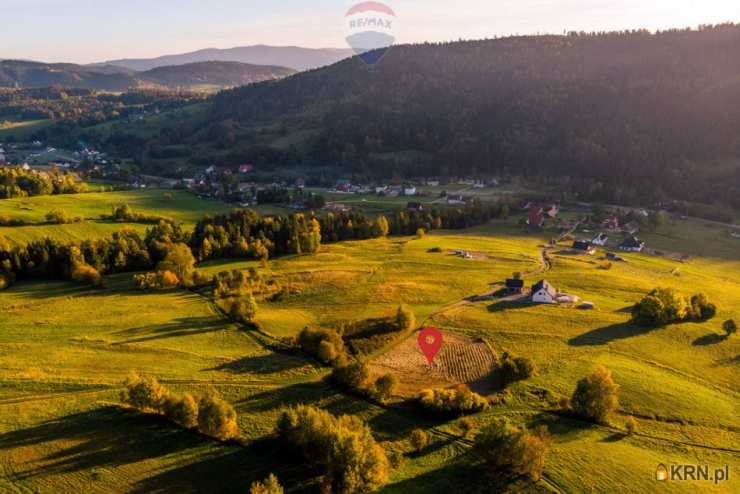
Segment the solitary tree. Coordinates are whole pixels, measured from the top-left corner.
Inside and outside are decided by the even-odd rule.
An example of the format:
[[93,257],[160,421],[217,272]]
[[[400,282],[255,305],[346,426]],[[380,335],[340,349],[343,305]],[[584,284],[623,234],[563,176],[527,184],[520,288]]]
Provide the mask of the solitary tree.
[[475,439],[475,448],[494,472],[512,475],[525,475],[535,480],[539,480],[543,469],[549,444],[549,436],[544,427],[532,432],[525,428],[516,428],[506,420],[499,419],[492,422],[482,429]]
[[183,283],[188,284],[191,282],[194,271],[195,260],[190,249],[186,244],[179,243],[169,245],[165,259],[160,262],[157,268],[160,271],[170,271],[176,274]]
[[606,423],[611,415],[619,406],[618,394],[620,386],[614,382],[611,371],[603,366],[597,366],[592,374],[580,380],[571,399],[571,407],[574,412],[583,417],[598,423]]
[[737,332],[737,325],[735,321],[733,320],[728,320],[723,323],[723,328],[728,338]]
[[416,321],[414,312],[409,308],[401,304],[397,310],[396,319],[397,324],[400,330],[404,331],[406,330],[410,330],[416,327]]

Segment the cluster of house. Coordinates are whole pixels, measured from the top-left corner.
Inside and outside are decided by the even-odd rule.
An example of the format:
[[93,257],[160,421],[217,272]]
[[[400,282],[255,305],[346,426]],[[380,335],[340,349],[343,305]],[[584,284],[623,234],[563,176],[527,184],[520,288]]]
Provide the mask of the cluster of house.
[[[597,246],[604,247],[607,243],[608,237],[605,233],[601,233],[591,240],[577,240],[573,242],[572,249],[575,253],[590,255],[595,254]],[[627,252],[640,252],[644,250],[645,246],[645,242],[632,235],[628,235],[617,247],[619,250]]]
[[527,223],[531,228],[542,229],[547,219],[552,219],[556,218],[560,211],[560,206],[556,204],[552,204],[536,205],[532,203],[528,203],[522,209],[529,212]]
[[[630,235],[634,235],[640,231],[640,224],[636,221],[632,220],[620,226],[619,218],[615,215],[609,215],[602,221],[602,227],[608,231],[613,232],[622,232]],[[645,209],[636,210],[636,214],[637,214],[646,218],[650,215]]]

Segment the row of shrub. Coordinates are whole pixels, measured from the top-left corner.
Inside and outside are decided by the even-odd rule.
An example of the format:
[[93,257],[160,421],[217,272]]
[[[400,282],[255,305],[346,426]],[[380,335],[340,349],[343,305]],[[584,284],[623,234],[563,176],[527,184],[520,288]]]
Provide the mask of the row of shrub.
[[54,169],[50,172],[43,173],[32,170],[25,170],[20,167],[0,166],[0,199],[41,195],[79,193],[87,191],[87,184],[77,181],[74,175]]
[[132,375],[124,383],[124,389],[121,394],[121,401],[143,412],[161,414],[173,422],[187,429],[196,429],[202,433],[220,440],[227,440],[236,438],[239,434],[236,413],[231,405],[225,401],[213,390],[200,397],[195,397],[191,394],[177,395],[172,393],[159,383],[156,378]]
[[700,293],[689,298],[682,295],[670,288],[656,288],[635,305],[632,311],[633,321],[643,326],[657,326],[686,321],[704,321],[713,318],[717,311],[715,304],[711,303],[705,295]]
[[101,219],[115,222],[138,223],[142,223],[157,224],[161,221],[170,221],[159,216],[147,215],[141,213],[137,213],[127,204],[117,206],[113,206],[111,215],[101,215]]
[[438,389],[426,389],[421,392],[418,397],[418,401],[422,408],[434,414],[449,416],[456,416],[476,413],[485,410],[489,404],[485,397],[471,391],[466,385],[462,384],[452,388]]

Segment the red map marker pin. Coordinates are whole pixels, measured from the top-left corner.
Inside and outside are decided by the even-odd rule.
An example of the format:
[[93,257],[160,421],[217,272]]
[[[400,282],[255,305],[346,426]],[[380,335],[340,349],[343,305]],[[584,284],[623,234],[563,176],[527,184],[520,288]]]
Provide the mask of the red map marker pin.
[[418,343],[421,350],[428,360],[430,366],[431,366],[443,343],[443,337],[441,332],[435,328],[423,328],[418,336]]

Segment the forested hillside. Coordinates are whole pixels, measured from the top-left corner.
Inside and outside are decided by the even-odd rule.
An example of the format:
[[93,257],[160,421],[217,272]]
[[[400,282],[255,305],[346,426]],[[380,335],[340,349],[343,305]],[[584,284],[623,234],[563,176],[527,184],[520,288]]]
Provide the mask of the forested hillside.
[[[692,30],[678,30],[652,34],[645,31],[557,36],[538,36],[393,47],[376,66],[369,67],[356,58],[284,79],[231,90],[216,95],[206,120],[175,122],[148,138],[123,132],[101,146],[117,146],[119,151],[138,153],[147,146],[164,147],[188,144],[191,161],[199,165],[256,162],[261,170],[289,166],[334,168],[336,174],[425,176],[479,174],[567,177],[559,186],[584,198],[629,204],[673,197],[740,207],[740,87],[740,25],[724,25]],[[145,156],[141,160],[157,166]]]

